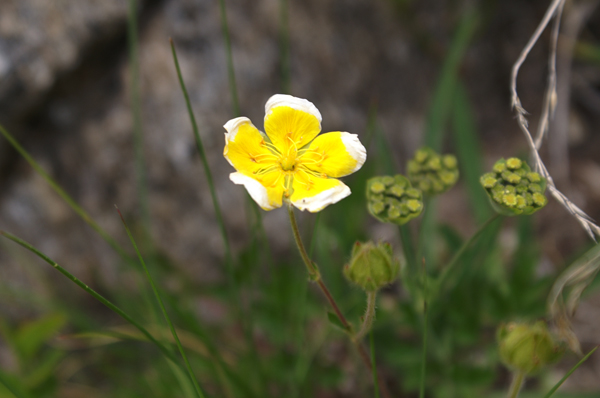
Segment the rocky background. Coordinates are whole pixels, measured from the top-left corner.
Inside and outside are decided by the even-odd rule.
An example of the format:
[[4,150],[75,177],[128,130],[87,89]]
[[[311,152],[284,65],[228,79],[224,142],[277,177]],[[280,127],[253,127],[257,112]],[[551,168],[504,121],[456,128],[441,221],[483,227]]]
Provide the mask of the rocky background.
[[[477,6],[482,17],[458,72],[469,93],[487,167],[498,157],[525,153],[526,146],[509,107],[509,69],[544,14],[548,1],[330,0],[290,1],[291,94],[312,100],[322,113],[324,130],[350,131],[366,138],[369,110],[377,105],[377,118],[393,151],[398,171],[422,141],[425,122],[442,64],[463,13]],[[121,243],[127,239],[113,204],[134,220],[141,212],[137,194],[127,37],[127,2],[123,0],[0,0],[0,122],[96,221]],[[223,278],[221,263],[223,250],[215,216],[171,56],[168,38],[174,41],[215,180],[216,187],[235,248],[240,248],[249,240],[243,190],[228,180],[231,168],[222,156],[223,124],[233,116],[218,1],[210,0],[145,0],[139,6],[142,117],[152,239],[195,284],[210,284]],[[117,256],[51,189],[7,143],[0,138],[0,227],[29,241],[77,275],[100,286],[112,283],[117,276]],[[553,131],[544,157],[560,188],[595,219],[600,219],[600,106],[600,67],[576,45],[573,67],[559,70],[559,79],[566,78],[568,101],[561,97],[559,128]],[[278,0],[241,0],[228,2],[228,12],[241,111],[261,127],[265,100],[282,89],[280,54],[280,12]],[[548,267],[560,266],[587,239],[575,221],[554,203],[537,219]],[[535,128],[546,81],[547,32],[524,66],[519,81],[520,93]],[[0,288],[15,291],[46,289],[22,263],[34,261],[3,240],[0,244]],[[577,34],[588,44],[600,40],[600,15],[595,8],[597,1],[578,0],[567,4],[564,35]],[[439,215],[467,233],[475,228],[464,191],[458,187],[444,201]],[[264,224],[274,249],[286,254],[289,242],[284,211],[264,213]],[[585,343],[597,343],[600,307],[600,296],[585,302],[578,331]],[[37,312],[25,299],[0,305],[0,315],[16,321]],[[596,374],[593,363],[570,380],[580,388],[599,388],[597,371],[600,360],[596,355]],[[62,278],[49,269],[43,276],[62,284]],[[83,297],[82,293],[68,287],[58,293]],[[452,139],[445,140],[447,150],[452,151]],[[392,239],[390,230],[380,233]]]

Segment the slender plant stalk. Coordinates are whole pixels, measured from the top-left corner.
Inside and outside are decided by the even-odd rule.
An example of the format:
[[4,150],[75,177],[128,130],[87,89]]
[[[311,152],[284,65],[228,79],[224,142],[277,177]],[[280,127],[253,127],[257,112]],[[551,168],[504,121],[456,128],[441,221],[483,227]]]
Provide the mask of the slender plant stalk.
[[236,117],[241,115],[237,91],[237,87],[232,53],[231,42],[228,25],[227,14],[225,0],[219,0],[221,20],[221,26],[226,49],[227,63],[230,92],[232,100],[233,112]]
[[202,398],[205,397],[197,381],[179,338],[175,328],[165,308],[163,301],[143,258],[137,245],[125,220],[118,207],[117,210],[125,228],[128,236],[135,250],[140,262],[142,265],[148,280],[165,319],[168,324],[173,337],[186,366],[186,369],[198,396]]
[[370,336],[370,344],[371,356],[372,370],[374,389],[374,394],[375,398],[379,398],[380,397],[379,393],[378,378],[376,363],[375,356],[375,348],[373,334],[372,330],[371,329]]
[[[372,371],[372,364],[368,353],[361,341],[355,338],[352,327],[345,317],[322,279],[319,271],[315,263],[311,261],[303,243],[301,238],[292,206],[288,204],[288,212],[295,241],[298,249],[308,271],[309,277],[313,282],[317,283],[323,293],[334,311],[338,319],[348,334],[350,339],[357,349],[360,356],[368,370]],[[383,396],[386,398],[392,398],[381,378],[379,376],[379,386]]]
[[280,53],[281,73],[282,93],[287,94],[291,93],[291,76],[290,45],[289,18],[289,0],[280,0]]
[[76,203],[74,199],[69,196],[59,185],[33,158],[14,138],[4,127],[0,125],[0,132],[10,144],[51,187],[67,204],[77,215],[95,231],[117,252],[124,261],[132,263],[133,260],[127,253],[105,230],[101,228],[83,208]]
[[140,78],[140,69],[138,43],[138,9],[136,0],[129,0],[128,19],[128,38],[129,50],[131,102],[131,107],[133,122],[134,145],[138,195],[141,211],[142,222],[144,226],[144,245],[148,250],[151,246],[151,222],[149,200],[149,194],[144,153],[144,144],[142,126],[141,103]]
[[513,379],[511,383],[507,397],[510,398],[517,398],[519,394],[521,388],[523,384],[525,378],[525,374],[522,372],[515,372],[513,376]]
[[403,251],[408,267],[410,271],[410,275],[415,275],[416,269],[417,260],[416,260],[412,238],[409,226],[407,224],[399,226],[399,230],[401,239],[401,243]]
[[572,368],[565,375],[544,397],[545,398],[550,398],[567,379],[570,375],[598,349],[598,346],[596,346],[588,353]]
[[111,310],[120,316],[136,328],[151,342],[156,345],[159,350],[170,360],[177,364],[179,364],[177,359],[167,347],[153,337],[143,326],[114,304],[95,291],[55,262],[37,249],[27,242],[7,232],[0,230],[0,235],[1,235],[25,248],[33,253],[52,266],[71,281],[88,293]]
[[220,231],[225,249],[226,260],[229,268],[232,266],[232,258],[230,242],[227,234],[224,220],[217,196],[214,183],[213,178],[200,135],[199,130],[193,111],[186,86],[184,82],[174,44],[173,40],[170,38],[170,43],[173,57],[179,81],[185,100],[192,127],[198,152],[203,165],[211,196]]
[[[426,375],[427,355],[428,333],[428,307],[427,300],[424,300],[423,317],[423,342],[422,351],[421,366],[420,385],[420,389],[419,398],[425,398]],[[424,266],[424,289],[426,295],[427,293],[426,279],[427,277],[426,272]]]
[[373,322],[375,318],[375,312],[377,292],[373,291],[367,293],[367,307],[365,313],[363,317],[363,322],[359,331],[355,334],[354,338],[357,340],[361,340],[365,335],[371,331]]
[[438,281],[440,289],[458,263],[462,256],[465,252],[481,235],[487,228],[491,224],[501,216],[497,213],[489,218],[485,223],[481,225],[475,233],[465,242],[463,244],[455,254],[451,260],[444,269]]

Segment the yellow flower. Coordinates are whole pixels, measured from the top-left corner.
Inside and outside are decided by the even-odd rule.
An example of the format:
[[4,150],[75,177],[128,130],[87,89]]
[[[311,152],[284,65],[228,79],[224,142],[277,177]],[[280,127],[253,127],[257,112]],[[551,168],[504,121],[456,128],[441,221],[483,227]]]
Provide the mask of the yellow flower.
[[237,171],[230,174],[230,178],[235,184],[244,185],[251,197],[265,210],[271,210],[282,206],[283,201],[288,202],[303,211],[318,212],[330,204],[335,203],[349,195],[351,190],[336,178],[348,175],[360,169],[366,159],[366,151],[356,135],[345,132],[332,132],[319,135],[321,128],[321,115],[315,106],[307,100],[287,95],[278,94],[271,97],[266,103],[264,125],[266,134],[260,132],[247,117],[238,117],[227,122],[224,126],[226,130],[224,156]]

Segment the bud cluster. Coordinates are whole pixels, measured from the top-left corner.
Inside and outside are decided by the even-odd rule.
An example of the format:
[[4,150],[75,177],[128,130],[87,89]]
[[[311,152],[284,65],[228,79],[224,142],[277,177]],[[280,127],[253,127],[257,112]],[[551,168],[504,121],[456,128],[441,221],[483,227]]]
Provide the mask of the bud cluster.
[[377,245],[372,242],[361,243],[357,241],[353,247],[350,261],[344,268],[344,275],[353,283],[359,286],[364,290],[368,292],[377,291],[382,287],[391,283],[395,280],[398,275],[400,267],[399,263],[393,258],[392,247],[387,243],[378,243]]
[[504,215],[510,216],[523,214],[528,215],[533,213],[542,208],[546,205],[547,200],[544,194],[546,187],[546,180],[534,171],[533,173],[527,163],[517,158],[510,158],[506,160],[502,159],[496,162],[491,173],[486,173],[480,178],[480,182],[486,191],[495,210]]
[[497,338],[499,346],[499,352],[502,362],[508,367],[514,370],[529,374],[535,373],[545,366],[557,361],[561,357],[564,352],[564,348],[554,337],[548,329],[545,321],[539,321],[532,325],[527,323],[510,323],[505,325],[501,325],[497,333]]
[[371,215],[383,222],[393,223],[399,225],[404,224],[421,213],[423,209],[422,193],[417,189],[413,188],[407,178],[401,175],[393,176],[379,176],[371,178],[367,182],[367,195],[368,209]]
[[423,147],[416,151],[413,159],[409,160],[407,167],[408,176],[413,185],[429,195],[437,195],[442,193],[449,189],[458,181],[459,173],[457,159],[453,154],[441,155],[437,153],[432,149],[427,147]]

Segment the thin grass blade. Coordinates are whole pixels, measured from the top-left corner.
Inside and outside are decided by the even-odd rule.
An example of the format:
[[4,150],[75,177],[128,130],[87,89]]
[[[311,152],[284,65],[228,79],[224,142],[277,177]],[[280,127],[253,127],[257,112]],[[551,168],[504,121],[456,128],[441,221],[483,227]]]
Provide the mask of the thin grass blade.
[[132,262],[133,260],[119,244],[93,220],[91,216],[72,199],[59,185],[30,155],[16,140],[4,127],[0,125],[0,132],[11,145],[51,187],[67,204],[77,215],[93,229],[127,262]]
[[598,346],[596,346],[587,354],[571,369],[565,375],[544,397],[545,398],[550,398],[558,389],[578,367],[584,363],[598,348]]
[[142,265],[149,282],[165,319],[168,324],[173,337],[181,355],[184,360],[188,374],[194,386],[196,392],[199,397],[205,398],[205,396],[197,381],[179,338],[172,322],[165,308],[163,301],[143,258],[126,222],[119,209],[117,207],[117,210],[132,244],[138,256],[139,260]]
[[36,255],[49,264],[75,284],[81,288],[118,315],[120,316],[137,329],[151,342],[156,345],[158,349],[162,352],[167,359],[176,362],[176,358],[167,347],[153,337],[153,335],[149,333],[147,329],[118,307],[107,299],[88,286],[44,254],[29,243],[5,231],[0,231],[0,235],[18,244]]

